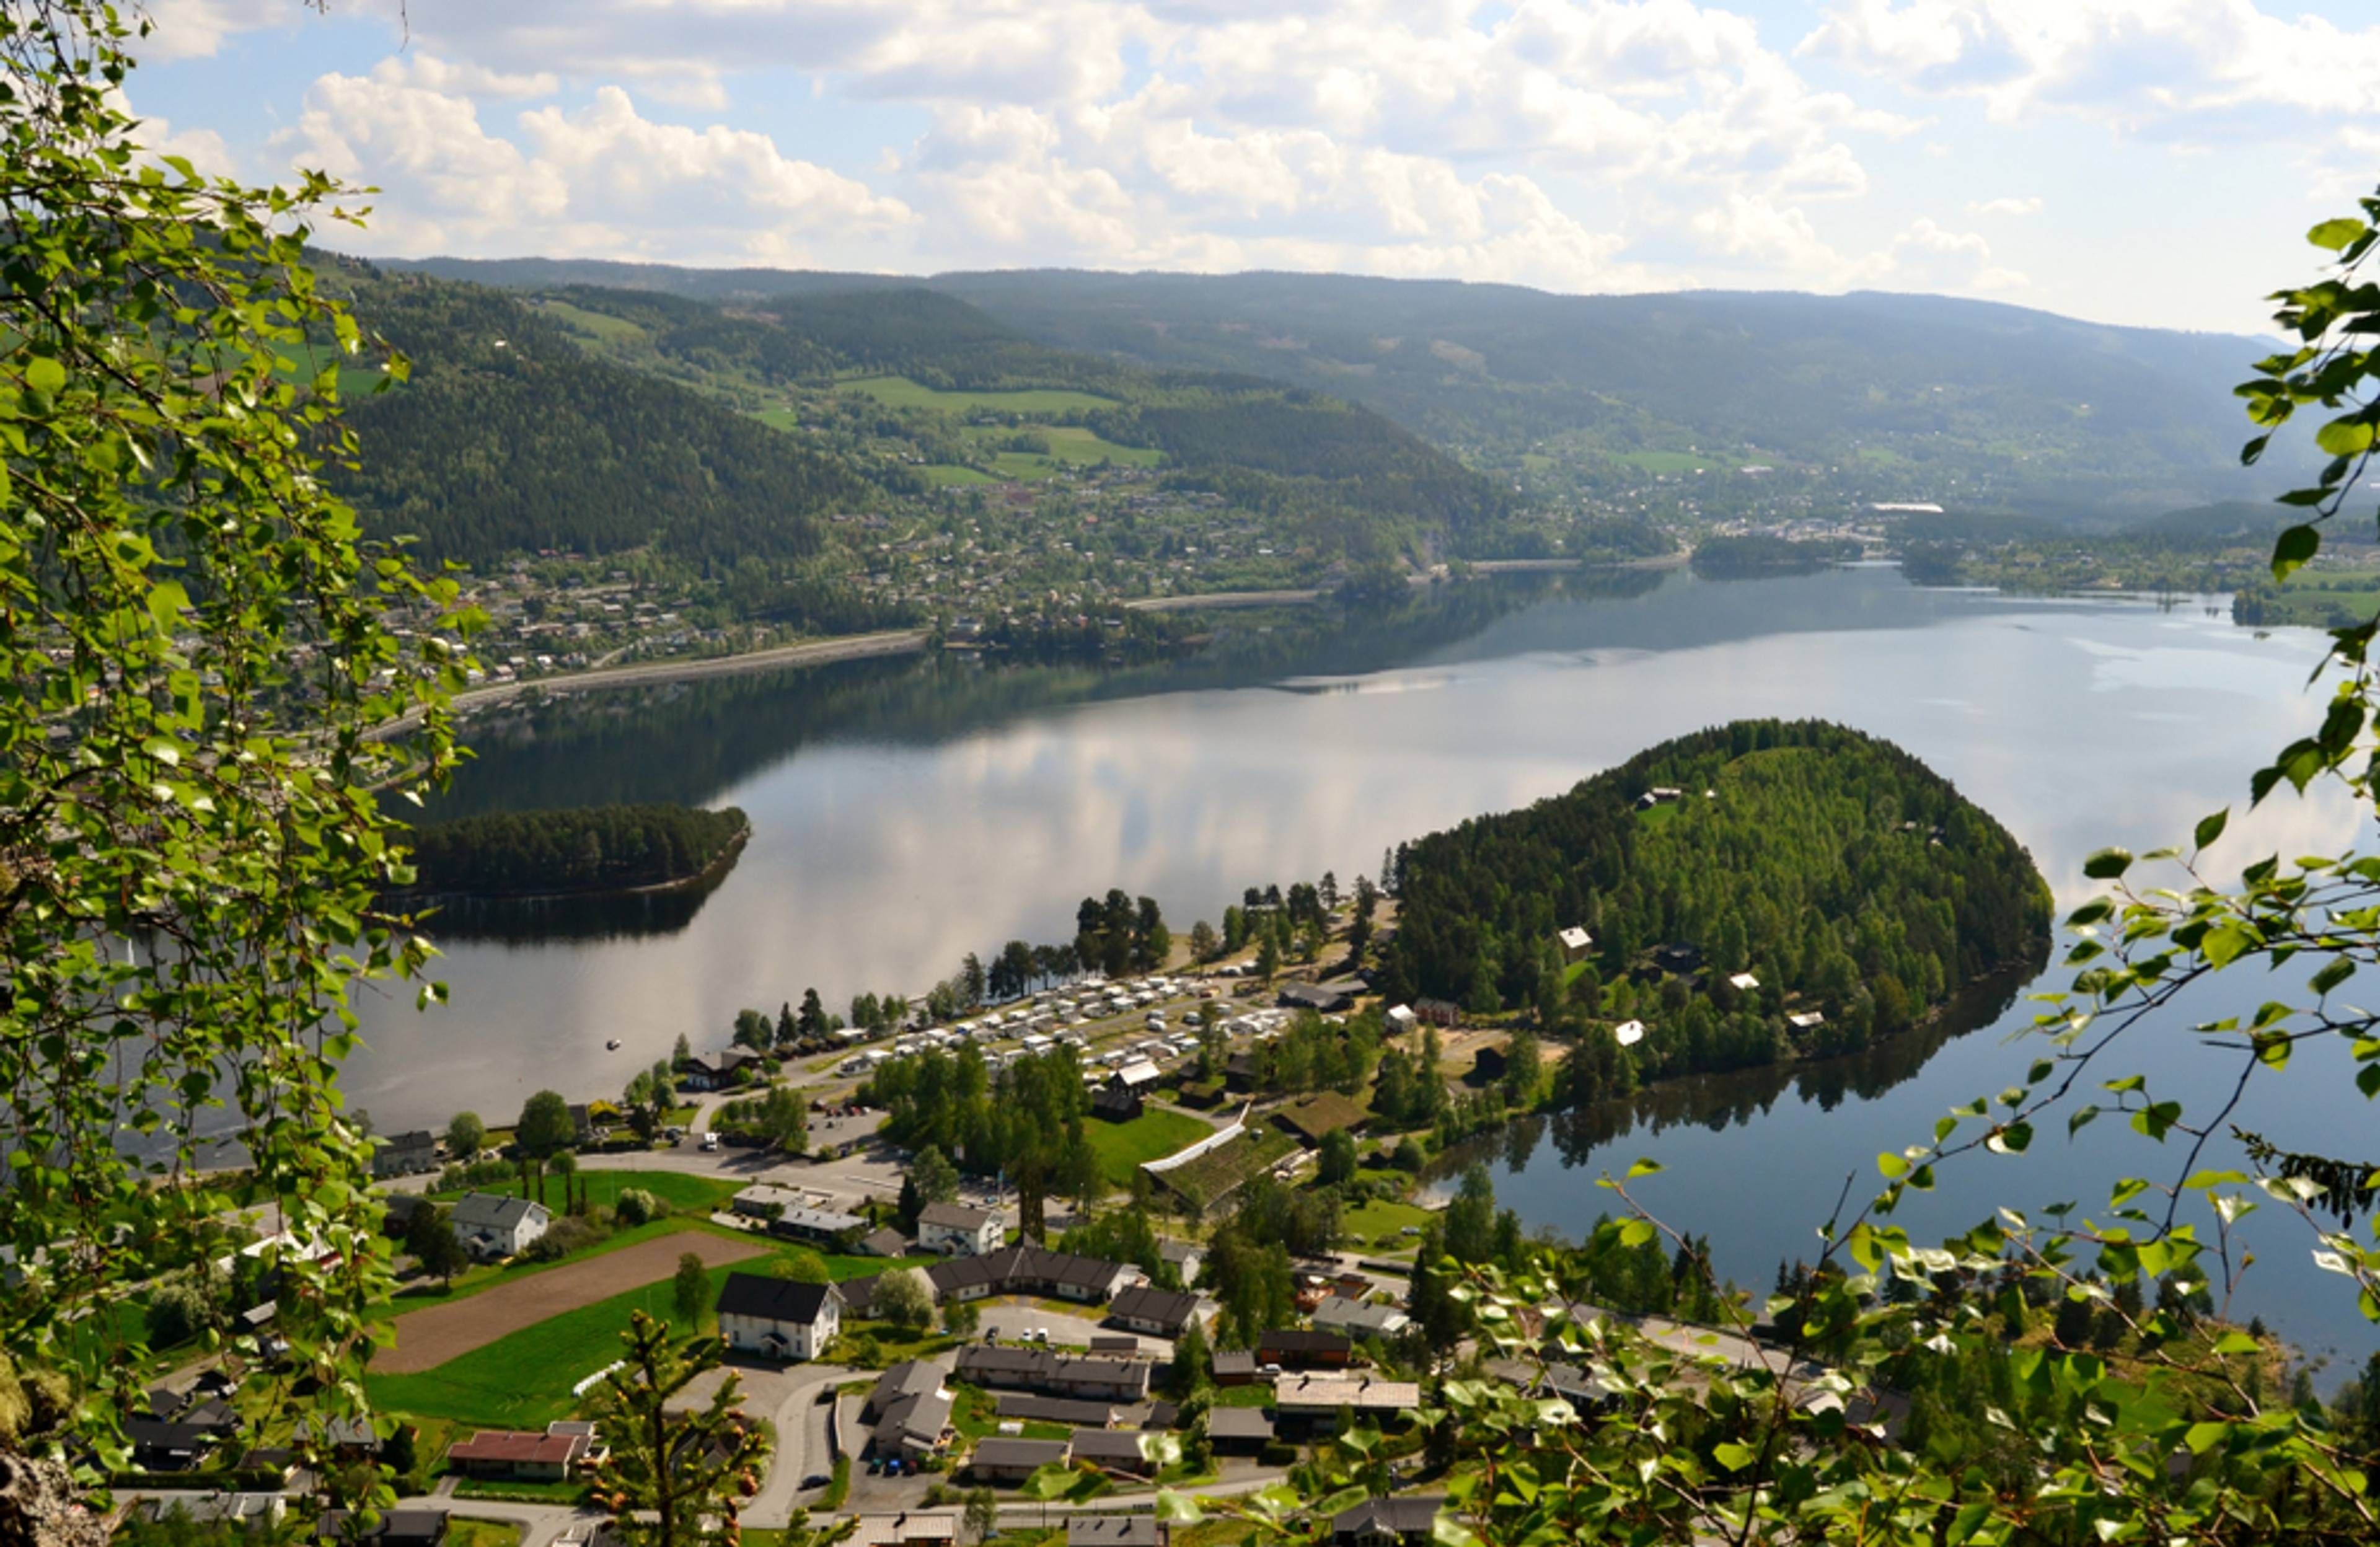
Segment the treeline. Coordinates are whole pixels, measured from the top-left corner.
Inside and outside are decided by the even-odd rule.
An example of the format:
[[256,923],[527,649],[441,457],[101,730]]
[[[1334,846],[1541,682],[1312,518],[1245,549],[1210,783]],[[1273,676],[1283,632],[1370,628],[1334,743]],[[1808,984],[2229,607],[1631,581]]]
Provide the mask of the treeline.
[[515,896],[625,890],[686,881],[701,874],[748,833],[747,818],[737,807],[715,811],[666,803],[507,812],[465,818],[416,829],[411,837],[418,891],[427,894]]
[[[2036,955],[2047,934],[2051,899],[2027,853],[2004,828],[1912,756],[1884,741],[1822,721],[1737,723],[1665,743],[1533,808],[1475,820],[1406,847],[1396,859],[1400,930],[1383,952],[1384,991],[1392,998],[1451,999],[1480,1014],[1532,1005],[1544,1025],[1575,1031],[1598,1021],[1641,1018],[1652,1030],[1628,1055],[1632,1070],[1661,1074],[1757,1065],[1799,1052],[1842,1053],[1911,1024],[1970,980]],[[1573,925],[1592,932],[1590,959],[1565,963],[1555,933]],[[1626,1079],[1599,1035],[1576,1064]],[[1658,788],[1678,797],[1639,804]],[[1787,1014],[1821,1018],[1796,1028]],[[1729,981],[1748,971],[1756,987]]]
[[412,359],[407,382],[355,402],[347,417],[365,452],[360,466],[333,468],[334,485],[356,502],[376,531],[418,537],[424,556],[485,565],[510,553],[554,550],[598,555],[651,544],[703,564],[727,564],[743,555],[783,562],[817,553],[822,542],[818,516],[873,498],[865,481],[844,465],[680,385],[586,356],[553,323],[508,296],[469,286],[408,278],[365,284],[355,299],[358,312]]
[[1862,545],[1852,540],[1795,540],[1763,534],[1708,537],[1695,546],[1690,563],[1695,574],[1711,579],[1729,579],[1811,572],[1822,567],[1859,556]]

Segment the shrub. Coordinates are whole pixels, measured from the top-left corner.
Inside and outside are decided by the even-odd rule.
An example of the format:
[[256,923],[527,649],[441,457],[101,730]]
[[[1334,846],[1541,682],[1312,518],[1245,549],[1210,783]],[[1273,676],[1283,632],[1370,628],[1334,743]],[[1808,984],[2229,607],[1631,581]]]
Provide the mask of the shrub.
[[649,1190],[641,1188],[628,1188],[622,1191],[615,1200],[613,1211],[614,1222],[619,1227],[633,1227],[669,1215],[669,1204]]
[[574,1216],[564,1216],[553,1221],[548,1230],[523,1251],[522,1256],[528,1261],[535,1262],[554,1261],[595,1244],[601,1239],[601,1231],[592,1222]]

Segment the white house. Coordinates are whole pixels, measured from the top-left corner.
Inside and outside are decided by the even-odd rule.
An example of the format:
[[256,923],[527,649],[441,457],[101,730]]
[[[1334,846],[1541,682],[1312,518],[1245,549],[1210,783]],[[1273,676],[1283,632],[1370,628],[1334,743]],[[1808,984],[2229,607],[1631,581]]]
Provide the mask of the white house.
[[1004,1242],[1004,1232],[996,1214],[951,1203],[927,1204],[919,1212],[917,1236],[920,1249],[958,1256],[979,1256],[994,1251]]
[[743,1273],[730,1273],[716,1306],[722,1334],[731,1347],[781,1360],[814,1360],[839,1334],[844,1298],[834,1285],[790,1281]]
[[448,1222],[460,1243],[477,1258],[494,1259],[515,1256],[544,1234],[551,1224],[551,1213],[543,1204],[512,1196],[474,1191],[468,1194],[454,1206]]
[[1583,926],[1572,926],[1559,931],[1557,938],[1565,963],[1574,963],[1585,959],[1593,946],[1593,936]]
[[1748,970],[1732,974],[1728,981],[1731,987],[1741,992],[1748,993],[1757,990],[1760,986],[1759,979]]
[[1644,1040],[1647,1029],[1640,1019],[1630,1019],[1615,1028],[1615,1038],[1621,1047],[1633,1046]]
[[1382,1017],[1387,1032],[1392,1036],[1418,1029],[1420,1023],[1419,1017],[1410,1005],[1399,1005],[1388,1009]]

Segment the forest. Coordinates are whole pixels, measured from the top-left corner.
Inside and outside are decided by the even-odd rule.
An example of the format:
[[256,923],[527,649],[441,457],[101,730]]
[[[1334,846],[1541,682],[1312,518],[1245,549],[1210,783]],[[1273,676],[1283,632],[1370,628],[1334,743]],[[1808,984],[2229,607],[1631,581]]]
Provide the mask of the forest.
[[[1915,1023],[1967,982],[2012,964],[2037,961],[2047,939],[2051,897],[2027,853],[2001,825],[1909,753],[1880,739],[1827,722],[1755,720],[1670,740],[1528,809],[1477,819],[1402,847],[1397,856],[1399,932],[1384,950],[1384,991],[1391,997],[1456,1000],[1477,1014],[1533,1004],[1544,1024],[1584,1031],[1590,1056],[1572,1060],[1580,1078],[1619,1077],[1601,1022],[1643,1020],[1648,1030],[1629,1054],[1630,1078],[1747,1066],[1797,1055],[1844,1054]],[[1571,925],[1592,933],[1585,959],[1565,962],[1555,935]]]
[[586,356],[553,323],[501,291],[419,278],[379,280],[360,278],[354,302],[360,316],[411,359],[409,379],[356,401],[347,415],[365,454],[359,466],[331,468],[334,488],[358,505],[374,532],[416,537],[425,558],[462,560],[481,568],[510,554],[559,550],[597,556],[651,544],[699,565],[724,567],[746,556],[783,564],[816,554],[822,545],[820,517],[873,500],[871,487],[847,466],[682,386]]
[[416,829],[411,837],[417,892],[420,894],[500,897],[624,891],[687,881],[703,873],[748,835],[748,819],[737,807],[715,811],[670,803],[514,811],[468,817]]

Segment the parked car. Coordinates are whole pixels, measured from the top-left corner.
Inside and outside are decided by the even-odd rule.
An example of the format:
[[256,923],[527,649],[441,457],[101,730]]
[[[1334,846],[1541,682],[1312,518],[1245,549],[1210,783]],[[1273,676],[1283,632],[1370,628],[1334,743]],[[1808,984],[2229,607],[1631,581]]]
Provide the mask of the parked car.
[[831,1485],[831,1478],[824,1474],[812,1474],[803,1480],[801,1487],[804,1490],[823,1489]]
[[721,1136],[717,1132],[706,1131],[701,1137],[699,1149],[706,1152],[718,1151],[721,1146]]

